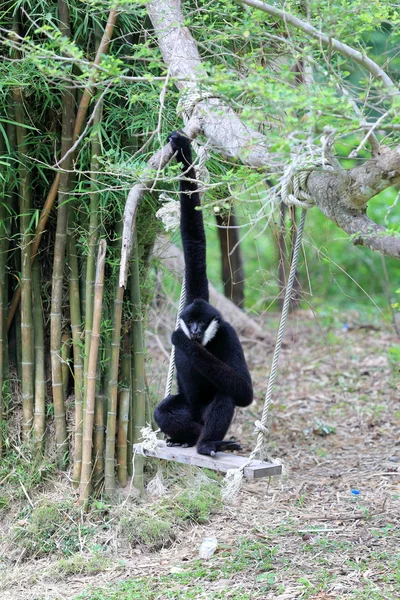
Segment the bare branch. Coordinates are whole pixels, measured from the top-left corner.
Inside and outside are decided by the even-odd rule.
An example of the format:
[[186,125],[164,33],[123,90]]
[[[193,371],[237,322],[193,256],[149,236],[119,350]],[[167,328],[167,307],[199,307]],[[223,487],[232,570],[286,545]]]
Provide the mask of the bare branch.
[[394,83],[381,67],[367,56],[344,43],[321,32],[308,23],[287,12],[276,7],[265,3],[260,0],[238,0],[239,2],[255,8],[280,19],[298,29],[327,46],[334,49],[344,56],[354,61],[364,68],[375,77],[383,82],[388,88],[392,88],[396,87]]

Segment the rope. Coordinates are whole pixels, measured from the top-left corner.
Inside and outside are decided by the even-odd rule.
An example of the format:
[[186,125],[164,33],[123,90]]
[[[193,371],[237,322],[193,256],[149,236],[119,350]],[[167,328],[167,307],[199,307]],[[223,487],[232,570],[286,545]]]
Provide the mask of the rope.
[[264,459],[263,447],[268,433],[267,420],[272,397],[272,393],[276,378],[278,361],[280,352],[290,304],[296,272],[298,260],[300,254],[301,244],[307,210],[303,208],[297,234],[289,275],[282,312],[274,351],[263,411],[260,421],[256,421],[257,440],[255,446],[248,459],[240,468],[229,470],[226,475],[222,495],[223,500],[230,503],[236,496],[241,486],[244,475],[244,469],[258,456]]
[[340,166],[332,153],[331,148],[335,131],[329,128],[324,128],[324,134],[321,138],[321,148],[315,147],[301,149],[301,154],[294,155],[289,165],[285,168],[280,183],[280,193],[282,202],[289,206],[298,206],[304,209],[312,208],[315,204],[314,200],[307,190],[307,180],[311,171],[319,167],[330,170],[340,168]]
[[[165,392],[165,397],[170,395],[172,387],[173,380],[175,368],[175,347],[176,346],[172,345],[170,357],[169,367]],[[178,328],[181,314],[185,305],[186,297],[186,286],[185,277],[183,277],[182,285],[179,303],[176,321],[175,330]]]

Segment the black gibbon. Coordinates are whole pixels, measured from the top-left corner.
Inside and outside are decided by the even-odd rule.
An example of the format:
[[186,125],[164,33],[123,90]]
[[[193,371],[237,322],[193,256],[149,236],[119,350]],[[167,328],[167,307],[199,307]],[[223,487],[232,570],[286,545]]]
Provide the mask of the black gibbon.
[[176,368],[179,394],[167,395],[155,409],[155,419],[160,428],[169,438],[167,444],[172,445],[192,446],[197,444],[197,450],[200,454],[213,455],[218,451],[240,449],[238,442],[223,440],[234,415],[235,406],[249,406],[253,399],[252,382],[241,345],[235,330],[210,303],[206,270],[206,240],[200,201],[192,159],[190,141],[182,132],[177,131],[170,134],[168,139],[182,167],[182,175],[180,180],[181,230],[185,262],[186,303],[180,318],[180,326],[172,335],[172,342],[176,349]]

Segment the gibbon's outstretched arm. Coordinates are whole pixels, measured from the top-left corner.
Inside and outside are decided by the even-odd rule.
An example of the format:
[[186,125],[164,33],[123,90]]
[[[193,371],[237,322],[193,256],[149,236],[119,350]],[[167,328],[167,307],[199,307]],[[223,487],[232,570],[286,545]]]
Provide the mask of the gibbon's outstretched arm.
[[172,335],[172,343],[183,352],[192,365],[200,374],[213,384],[217,390],[221,393],[232,397],[236,405],[243,407],[250,405],[253,399],[253,391],[251,379],[244,357],[242,361],[238,356],[238,365],[231,366],[222,361],[212,354],[203,346],[199,343],[189,339],[181,329],[177,329]]
[[180,200],[181,212],[180,223],[185,263],[186,295],[186,305],[190,304],[197,298],[203,299],[208,302],[209,296],[208,283],[206,269],[206,241],[202,211],[195,208],[201,206],[200,198],[197,185],[194,181],[187,181],[196,179],[195,171],[192,165],[192,154],[189,138],[179,131],[174,131],[167,138],[176,154],[176,158],[182,165],[182,176],[180,180]]

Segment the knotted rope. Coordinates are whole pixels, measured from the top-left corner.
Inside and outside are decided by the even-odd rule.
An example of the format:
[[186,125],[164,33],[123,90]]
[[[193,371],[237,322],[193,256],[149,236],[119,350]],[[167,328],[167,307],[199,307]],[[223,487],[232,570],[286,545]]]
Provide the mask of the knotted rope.
[[[175,347],[176,346],[172,345],[171,350],[169,366],[166,385],[165,393],[165,397],[170,395],[174,376],[175,366]],[[185,305],[186,297],[186,284],[185,277],[183,277],[182,285],[177,315],[175,327],[175,330],[178,329],[181,314]]]

